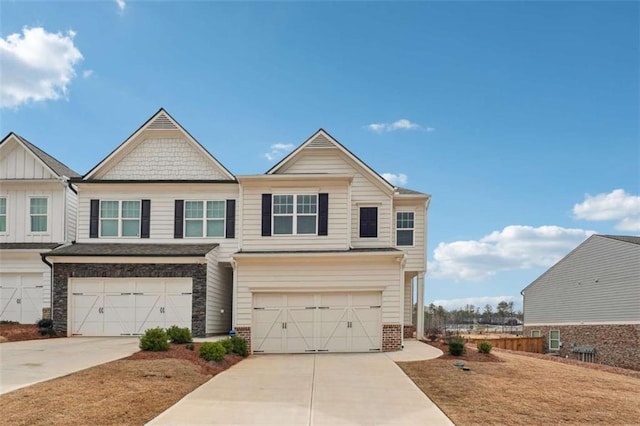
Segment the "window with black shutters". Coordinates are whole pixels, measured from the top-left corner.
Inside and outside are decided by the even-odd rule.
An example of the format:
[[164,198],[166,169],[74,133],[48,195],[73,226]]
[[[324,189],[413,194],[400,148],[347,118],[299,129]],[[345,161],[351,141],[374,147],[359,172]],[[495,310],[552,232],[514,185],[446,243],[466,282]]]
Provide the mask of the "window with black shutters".
[[359,236],[362,238],[377,238],[378,207],[360,207],[360,217]]

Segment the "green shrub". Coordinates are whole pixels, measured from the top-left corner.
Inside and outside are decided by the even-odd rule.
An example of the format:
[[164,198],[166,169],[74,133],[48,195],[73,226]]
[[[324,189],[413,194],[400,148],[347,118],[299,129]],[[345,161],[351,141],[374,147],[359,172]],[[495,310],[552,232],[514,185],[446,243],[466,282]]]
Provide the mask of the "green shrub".
[[233,343],[229,337],[228,339],[224,339],[219,341],[225,349],[226,354],[234,352],[233,351],[233,347],[234,347]]
[[492,349],[492,345],[489,341],[485,340],[477,343],[477,348],[478,352],[485,354],[490,354],[490,353]]
[[159,328],[152,328],[145,331],[144,335],[140,337],[140,349],[144,351],[167,351],[169,348],[168,338],[167,334],[163,329],[158,327]]
[[182,344],[192,342],[192,336],[190,331],[187,327],[182,328],[175,325],[173,325],[166,330],[167,335],[171,343],[178,344]]
[[454,356],[460,356],[464,353],[465,349],[465,347],[463,339],[457,337],[452,339],[451,339],[448,344],[449,349],[449,353]]
[[237,336],[233,336],[229,339],[232,343],[232,352],[241,356],[246,357],[248,354],[247,344],[245,339],[241,337]]
[[185,347],[186,347],[186,349],[193,351],[195,347],[193,343],[187,343]]
[[207,361],[220,361],[225,357],[226,351],[223,345],[219,342],[206,342],[201,345],[199,352],[199,356]]
[[37,321],[37,325],[40,329],[45,328],[53,328],[53,321],[50,319],[39,319],[41,320]]

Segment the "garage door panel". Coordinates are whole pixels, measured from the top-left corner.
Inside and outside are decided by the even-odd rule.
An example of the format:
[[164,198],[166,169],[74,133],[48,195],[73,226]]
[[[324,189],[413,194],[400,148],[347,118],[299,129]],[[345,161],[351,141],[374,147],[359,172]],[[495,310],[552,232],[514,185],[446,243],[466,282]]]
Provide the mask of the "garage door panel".
[[[296,308],[291,308],[287,310],[286,331],[287,340],[286,345],[287,351],[292,352],[304,352],[314,349],[314,343],[313,339],[315,322],[314,319],[314,309]],[[312,305],[312,299],[310,303],[307,299],[307,303]]]
[[188,294],[167,294],[165,300],[165,319],[167,326],[176,325],[180,327],[186,327],[190,328],[192,312],[192,297],[190,293]]
[[381,297],[380,293],[370,292],[362,293],[354,293],[351,295],[352,299],[351,306],[379,306],[380,304]]
[[37,287],[23,287],[20,299],[21,309],[20,322],[25,323],[34,323],[42,318],[43,294],[43,289],[42,285]]
[[163,328],[165,324],[161,303],[163,297],[159,294],[150,294],[138,295],[137,293],[134,297],[135,308],[134,321],[135,324],[134,329],[134,334],[143,334],[145,330],[158,327]]
[[25,324],[32,324],[42,318],[43,298],[43,273],[0,273],[0,320],[7,321],[13,321]]
[[348,304],[348,293],[336,293],[332,294],[319,294],[319,300],[320,298],[319,305],[321,306],[342,307],[346,307]]
[[258,308],[281,307],[283,306],[283,297],[284,296],[280,295],[258,293],[254,295],[254,307]]
[[254,350],[268,352],[282,352],[283,346],[282,309],[257,309],[253,311],[255,324],[254,329]]
[[314,301],[315,299],[313,294],[290,294],[286,296],[286,306],[291,307],[313,307],[315,302]]
[[105,294],[103,301],[104,307],[103,311],[104,331],[105,335],[124,335],[131,334],[133,330],[134,312],[134,307],[132,306],[130,294],[127,293],[123,294]]
[[7,287],[3,286],[0,290],[0,319],[7,321],[20,321],[20,307],[16,300],[19,298],[19,289],[16,287]]
[[103,319],[100,310],[102,303],[102,296],[96,295],[74,294],[74,309],[72,323],[72,334],[79,335],[101,335],[103,328]]

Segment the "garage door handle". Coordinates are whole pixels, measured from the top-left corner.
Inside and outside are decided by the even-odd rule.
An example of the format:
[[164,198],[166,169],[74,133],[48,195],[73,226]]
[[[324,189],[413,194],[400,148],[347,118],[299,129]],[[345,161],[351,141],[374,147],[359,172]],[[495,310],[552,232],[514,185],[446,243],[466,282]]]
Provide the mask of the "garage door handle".
[[160,313],[165,313],[165,308],[163,307],[160,308]]
[[21,299],[19,298],[17,298],[16,301],[17,304],[21,304]]
[[287,323],[285,322],[286,323],[282,323],[282,328],[285,329],[287,328]]
[[99,313],[102,314],[104,313],[104,308],[102,307],[101,306],[98,310]]

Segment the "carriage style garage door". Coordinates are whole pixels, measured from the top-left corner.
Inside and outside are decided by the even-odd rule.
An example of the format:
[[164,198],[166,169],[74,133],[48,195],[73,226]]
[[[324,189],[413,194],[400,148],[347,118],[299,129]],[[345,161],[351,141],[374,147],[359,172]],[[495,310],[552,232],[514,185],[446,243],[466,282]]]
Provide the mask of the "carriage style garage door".
[[0,273],[0,321],[13,321],[28,324],[32,324],[42,318],[43,298],[43,273],[25,273],[21,274],[13,273]]
[[191,329],[192,299],[192,280],[188,278],[71,278],[70,283],[70,317],[71,331],[73,335],[94,336],[108,336],[141,335],[147,329],[157,327],[165,328],[174,325]]
[[252,331],[254,352],[259,353],[349,352],[362,352],[381,351],[381,292],[354,292],[352,293],[255,293],[253,297],[253,322]]

